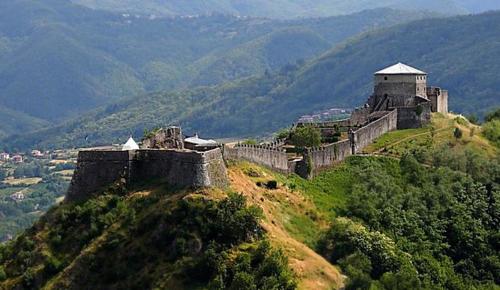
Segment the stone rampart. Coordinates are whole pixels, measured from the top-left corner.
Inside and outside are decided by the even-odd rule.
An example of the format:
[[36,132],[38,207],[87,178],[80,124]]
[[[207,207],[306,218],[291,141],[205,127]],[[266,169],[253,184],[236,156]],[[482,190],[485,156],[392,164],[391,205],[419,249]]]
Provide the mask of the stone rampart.
[[224,150],[224,157],[227,159],[231,159],[236,160],[241,159],[256,163],[257,164],[262,165],[279,172],[287,174],[290,173],[288,157],[286,152],[281,149],[269,146],[239,144],[232,148],[226,146]]
[[397,129],[398,121],[398,110],[392,110],[384,116],[373,122],[359,129],[352,133],[351,140],[351,145],[353,149],[353,154],[361,152],[364,148],[370,144],[377,138],[386,133]]
[[329,167],[333,165],[338,162],[342,161],[348,156],[352,154],[351,144],[350,140],[344,140],[319,148],[312,148],[308,153],[308,155],[311,159],[313,165],[313,169],[316,170],[323,168]]
[[114,182],[120,180],[124,184],[129,185],[148,180],[158,180],[176,187],[224,187],[228,185],[227,173],[222,156],[221,150],[219,148],[206,152],[201,152],[186,150],[166,150],[146,149],[130,151],[83,151],[79,152],[77,168],[74,174],[67,196],[67,200],[79,200],[88,197]]

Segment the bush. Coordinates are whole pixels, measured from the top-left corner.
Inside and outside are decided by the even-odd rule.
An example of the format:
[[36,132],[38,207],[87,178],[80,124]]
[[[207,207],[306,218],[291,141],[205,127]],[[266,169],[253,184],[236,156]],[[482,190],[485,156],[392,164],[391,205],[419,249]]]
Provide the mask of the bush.
[[4,267],[2,266],[0,266],[0,282],[5,281],[7,278],[7,276],[4,270]]
[[457,128],[455,128],[453,133],[455,138],[457,139],[457,140],[462,138],[463,133],[461,129]]
[[52,256],[51,256],[46,259],[44,270],[45,268],[45,273],[49,275],[50,276],[52,276],[58,273],[63,267],[62,262],[57,259],[56,257]]
[[266,187],[267,189],[271,189],[274,190],[278,188],[278,184],[277,181],[273,180],[271,180],[266,183]]
[[297,146],[298,147],[317,147],[321,145],[321,134],[318,128],[317,128],[310,126],[303,126],[305,127],[300,127],[296,129],[295,130],[292,134],[291,140],[293,145]]
[[500,120],[496,119],[483,124],[483,135],[494,144],[496,145],[494,146],[500,147]]

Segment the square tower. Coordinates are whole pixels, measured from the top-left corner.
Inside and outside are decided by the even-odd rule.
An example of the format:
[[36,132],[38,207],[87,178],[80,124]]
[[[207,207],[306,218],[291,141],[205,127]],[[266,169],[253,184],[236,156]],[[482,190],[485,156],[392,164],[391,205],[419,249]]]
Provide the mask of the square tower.
[[375,73],[374,88],[374,96],[381,97],[412,97],[419,96],[427,99],[427,73],[424,72],[409,66],[402,63],[398,63]]

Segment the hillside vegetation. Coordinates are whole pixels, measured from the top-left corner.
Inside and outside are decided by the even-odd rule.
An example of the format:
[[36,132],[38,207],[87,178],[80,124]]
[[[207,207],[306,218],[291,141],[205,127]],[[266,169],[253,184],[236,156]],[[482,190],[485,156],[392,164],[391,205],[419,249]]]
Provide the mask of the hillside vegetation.
[[[494,289],[500,285],[498,251],[500,155],[481,135],[481,127],[473,127],[466,119],[455,116],[433,115],[433,125],[438,126],[431,142],[416,142],[407,147],[401,144],[409,140],[425,140],[428,131],[396,131],[383,136],[375,143],[387,156],[352,156],[336,167],[321,173],[312,180],[305,180],[295,175],[285,176],[247,162],[229,162],[230,188],[226,191],[215,189],[193,190],[177,190],[164,184],[146,181],[132,190],[125,190],[118,182],[101,195],[80,203],[64,203],[52,209],[30,229],[13,241],[0,247],[0,286],[10,289],[29,289],[43,286],[47,289],[80,289],[82,284],[109,289],[282,289],[365,289]],[[464,132],[461,138],[449,137],[446,132],[460,127]],[[477,136],[465,139],[466,128],[478,128]],[[348,278],[342,278],[338,266]],[[405,140],[396,144],[390,140]]]
[[32,134],[25,134],[11,138],[7,144],[16,147],[35,146],[84,146],[122,141],[130,134],[141,136],[144,129],[172,123],[181,124],[187,133],[199,132],[202,136],[225,137],[266,135],[292,123],[301,115],[332,107],[350,107],[363,105],[372,90],[372,73],[399,60],[429,72],[429,85],[438,85],[450,91],[449,103],[452,111],[482,114],[498,104],[500,88],[495,76],[500,69],[497,61],[500,51],[497,35],[500,30],[500,12],[470,16],[465,16],[447,19],[422,20],[366,34],[344,44],[314,60],[303,65],[287,65],[277,72],[247,78],[217,86],[174,92],[156,93],[128,99],[95,111],[68,123]]
[[[14,0],[0,2],[0,105],[19,114],[7,124],[0,122],[0,129],[7,134],[17,132],[14,127],[24,125],[25,115],[54,123],[74,117],[82,112],[124,97],[162,90],[169,90],[207,84],[214,84],[276,69],[285,64],[314,57],[347,38],[376,27],[383,27],[424,17],[430,13],[413,13],[384,9],[364,12],[348,17],[287,21],[246,18],[218,15],[189,18],[154,19],[117,14],[89,9],[64,0],[35,1],[31,0]],[[29,129],[39,129],[35,122]]]

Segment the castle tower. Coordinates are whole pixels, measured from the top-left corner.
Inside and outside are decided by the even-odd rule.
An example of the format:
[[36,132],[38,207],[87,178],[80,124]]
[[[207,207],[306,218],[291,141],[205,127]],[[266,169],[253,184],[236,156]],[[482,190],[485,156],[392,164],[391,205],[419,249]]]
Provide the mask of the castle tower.
[[427,73],[424,72],[410,66],[400,63],[386,68],[375,73],[375,80],[374,95],[380,97],[410,97],[419,96],[427,99]]

